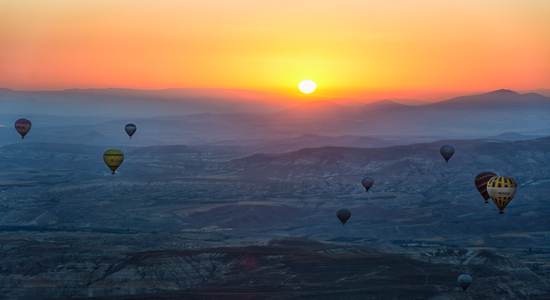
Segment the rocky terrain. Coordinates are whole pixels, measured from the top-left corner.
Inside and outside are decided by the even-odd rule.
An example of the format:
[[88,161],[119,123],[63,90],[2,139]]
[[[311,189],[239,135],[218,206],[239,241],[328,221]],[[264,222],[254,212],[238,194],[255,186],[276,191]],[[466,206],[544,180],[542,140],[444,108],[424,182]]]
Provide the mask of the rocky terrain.
[[[106,246],[64,246],[35,241],[20,241],[20,246],[27,248],[26,255],[32,255],[32,259],[20,256],[21,252],[12,251],[10,263],[2,263],[4,275],[9,270],[9,281],[4,277],[2,292],[5,298],[41,299],[61,296],[82,299],[313,299],[544,299],[548,296],[547,283],[516,260],[505,254],[484,250],[468,250],[452,248],[441,248],[408,252],[393,248],[335,245],[324,244],[305,238],[278,238],[270,241],[264,246],[207,248],[192,250],[184,249],[156,250],[133,252]],[[463,273],[474,274],[474,283],[465,294],[456,283],[457,276]]]
[[[0,147],[0,299],[38,299],[80,297],[103,299],[275,299],[311,298],[364,299],[366,292],[370,299],[547,299],[550,256],[547,196],[550,189],[550,138],[520,141],[476,140],[452,140],[383,148],[320,147],[279,154],[251,154],[250,149],[240,146],[186,146],[122,147],[126,160],[113,176],[101,160],[105,146],[24,142]],[[476,173],[487,170],[515,178],[519,185],[516,197],[501,216],[493,203],[485,204],[472,183]],[[474,283],[467,293],[460,292],[455,280],[462,272],[474,276]],[[441,144],[453,144],[457,152],[447,164],[438,153]],[[334,213],[341,207],[351,209],[352,215],[346,226],[341,226]],[[375,177],[375,184],[367,194],[360,184],[362,176]]]

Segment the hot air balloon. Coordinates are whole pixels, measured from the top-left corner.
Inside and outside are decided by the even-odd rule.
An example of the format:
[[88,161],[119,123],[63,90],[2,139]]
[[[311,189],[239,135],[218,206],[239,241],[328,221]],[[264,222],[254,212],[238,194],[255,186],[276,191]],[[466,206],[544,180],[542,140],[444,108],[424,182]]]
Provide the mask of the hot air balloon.
[[475,185],[477,189],[484,199],[486,204],[487,202],[488,204],[488,199],[490,198],[489,194],[487,192],[487,184],[490,179],[497,175],[495,174],[496,173],[484,171],[486,172],[480,172],[475,178]]
[[342,222],[343,226],[345,226],[345,224],[349,218],[350,218],[351,214],[350,210],[346,209],[347,208],[342,208],[337,211],[337,215],[338,219]]
[[365,188],[368,193],[369,190],[372,186],[374,182],[374,180],[370,177],[364,177],[361,182],[362,184]]
[[472,281],[471,275],[463,274],[458,277],[458,282],[465,292],[470,285],[471,285]]
[[124,159],[124,155],[123,154],[120,150],[114,149],[110,149],[106,151],[105,150],[103,157],[104,161],[108,167],[112,170],[112,174],[115,174],[116,169],[121,165]]
[[499,214],[503,214],[504,209],[511,201],[515,195],[517,190],[517,184],[513,178],[506,176],[500,175],[491,178],[487,184],[487,191],[490,197],[500,210]]
[[455,151],[454,147],[450,145],[443,145],[442,147],[441,145],[440,152],[441,154],[448,164],[448,161],[453,155]]
[[130,140],[132,136],[135,133],[137,128],[135,124],[131,123],[129,123],[125,125],[125,129],[126,133],[130,136]]
[[28,120],[24,118],[19,118],[21,119],[16,120],[14,126],[15,124],[15,128],[20,135],[21,135],[22,139],[24,139],[24,136],[28,133],[31,128],[31,122]]

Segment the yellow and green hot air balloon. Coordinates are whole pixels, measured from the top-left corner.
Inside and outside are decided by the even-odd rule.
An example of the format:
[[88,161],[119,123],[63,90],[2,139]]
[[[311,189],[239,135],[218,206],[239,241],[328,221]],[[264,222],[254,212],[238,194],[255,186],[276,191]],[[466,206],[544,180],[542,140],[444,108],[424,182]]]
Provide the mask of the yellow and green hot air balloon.
[[496,204],[500,211],[499,213],[502,214],[504,209],[511,201],[515,195],[517,190],[517,185],[514,179],[510,177],[501,175],[493,177],[488,181],[487,186],[487,191],[493,202]]
[[123,154],[120,150],[114,149],[110,149],[106,151],[105,150],[103,157],[104,161],[108,167],[112,170],[112,174],[115,174],[116,169],[121,165],[124,159],[124,155]]

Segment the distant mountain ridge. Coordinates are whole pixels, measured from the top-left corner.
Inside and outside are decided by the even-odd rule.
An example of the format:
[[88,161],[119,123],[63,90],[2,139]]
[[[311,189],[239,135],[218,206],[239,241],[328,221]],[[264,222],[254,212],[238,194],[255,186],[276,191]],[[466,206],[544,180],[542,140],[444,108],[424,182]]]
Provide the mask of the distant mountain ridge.
[[531,106],[531,107],[540,105],[546,107],[550,104],[550,98],[535,93],[521,94],[510,90],[503,89],[477,95],[456,97],[451,99],[430,104],[426,106],[438,107],[459,108],[470,107],[489,108],[493,107],[495,108],[508,106],[507,107]]
[[[254,100],[245,100],[234,102],[224,99],[177,101],[173,99],[160,99],[153,101],[149,98],[104,98],[97,96],[77,99],[73,102],[69,101],[72,97],[58,99],[50,95],[44,99],[24,98],[36,93],[0,92],[0,104],[5,111],[17,111],[10,114],[0,115],[0,124],[11,125],[18,116],[27,116],[34,112],[62,115],[63,124],[54,125],[58,122],[55,116],[34,115],[33,128],[26,138],[44,142],[53,141],[69,144],[75,138],[93,130],[104,136],[117,139],[125,144],[129,142],[121,127],[130,122],[136,123],[138,130],[132,142],[144,146],[175,144],[204,145],[233,141],[238,145],[243,141],[290,141],[308,133],[326,138],[327,142],[316,141],[314,146],[333,145],[334,137],[356,136],[374,138],[386,141],[405,140],[396,144],[435,140],[426,137],[449,138],[484,138],[508,132],[537,136],[550,135],[550,98],[537,94],[521,94],[508,90],[498,90],[489,93],[459,97],[439,102],[415,106],[400,104],[390,100],[383,100],[358,106],[347,106],[331,101],[314,101],[298,105],[280,104],[269,102],[270,108]],[[0,127],[0,136],[5,143],[20,142],[12,128]],[[89,122],[76,122],[73,116],[81,111],[90,114],[89,120],[101,115],[97,123]],[[245,106],[248,112],[241,111]]]
[[542,88],[540,89],[539,89],[523,91],[519,92],[522,94],[529,93],[535,93],[548,97],[550,97],[550,89],[546,89]]
[[[295,96],[267,92],[233,89],[205,89],[177,88],[158,90],[143,90],[118,88],[96,89],[70,89],[59,91],[17,91],[0,87],[0,100],[6,113],[14,112],[63,114],[68,115],[108,115],[112,112],[98,109],[99,105],[110,105],[122,115],[138,114],[142,116],[149,114],[162,115],[205,113],[232,113],[239,112],[250,113],[273,112],[301,107],[310,103],[320,103],[325,102],[343,106],[349,109],[358,106],[363,107],[377,103],[397,103],[408,106],[420,106],[447,105],[468,102],[480,104],[479,100],[485,103],[492,102],[497,98],[510,104],[519,99],[533,103],[537,101],[545,101],[546,97],[535,93],[521,94],[504,89],[478,95],[457,97],[452,99],[431,103],[415,100],[395,98],[377,101],[362,105],[359,100],[353,100],[355,105],[351,106],[336,103],[346,103],[352,100],[311,97],[299,99]],[[303,101],[308,99],[313,101],[296,105],[297,101]],[[155,99],[155,103],[151,103],[151,99]]]
[[527,135],[521,134],[514,132],[507,132],[494,136],[488,137],[485,139],[493,139],[497,140],[514,141],[532,140],[535,139],[542,138],[545,136],[541,135]]
[[293,106],[296,102],[290,97],[278,94],[265,92],[230,89],[181,89],[147,90],[125,89],[113,88],[109,89],[72,89],[60,91],[15,91],[7,89],[0,89],[0,102],[4,109],[4,113],[40,113],[79,116],[141,116],[182,115],[199,113],[272,112]]

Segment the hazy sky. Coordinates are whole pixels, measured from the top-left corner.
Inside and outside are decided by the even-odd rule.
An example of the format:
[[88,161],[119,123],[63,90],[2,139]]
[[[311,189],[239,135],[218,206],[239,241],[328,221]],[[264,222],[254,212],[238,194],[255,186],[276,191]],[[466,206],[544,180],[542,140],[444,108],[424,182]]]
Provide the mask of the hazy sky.
[[310,79],[318,84],[317,96],[342,97],[372,97],[383,96],[428,98],[438,94],[489,91],[502,88],[524,90],[550,87],[550,0],[462,0],[370,1],[284,0],[270,1],[246,0],[140,1],[136,0],[44,1],[0,0],[0,87],[22,90],[55,90],[69,88],[98,88],[115,87],[153,89],[180,87],[203,88],[233,88],[288,93],[296,93],[299,80]]

